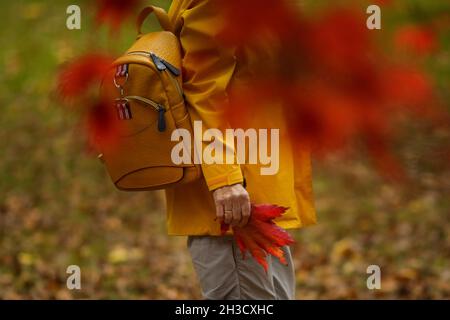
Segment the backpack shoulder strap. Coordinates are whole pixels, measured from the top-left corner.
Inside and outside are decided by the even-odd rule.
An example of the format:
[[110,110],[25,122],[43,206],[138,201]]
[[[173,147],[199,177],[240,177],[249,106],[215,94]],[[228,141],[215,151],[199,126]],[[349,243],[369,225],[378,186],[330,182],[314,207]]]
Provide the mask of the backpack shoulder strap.
[[153,6],[148,6],[143,9],[138,16],[136,23],[138,37],[142,36],[142,25],[145,20],[151,13],[155,14],[158,20],[160,25],[164,30],[173,32],[173,28],[170,22],[168,15],[165,10],[159,7]]

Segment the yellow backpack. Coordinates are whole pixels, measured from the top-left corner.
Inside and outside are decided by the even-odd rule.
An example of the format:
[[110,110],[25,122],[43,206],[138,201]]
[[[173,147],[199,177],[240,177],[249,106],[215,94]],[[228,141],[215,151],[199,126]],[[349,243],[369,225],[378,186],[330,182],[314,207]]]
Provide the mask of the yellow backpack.
[[[150,6],[142,10],[137,19],[137,27],[138,35],[137,40],[125,54],[116,60],[102,82],[101,93],[105,95],[109,92],[116,92],[110,104],[115,110],[124,128],[114,148],[102,148],[99,157],[103,162],[113,182],[118,189],[130,191],[164,189],[175,184],[188,183],[198,179],[201,175],[200,165],[190,164],[175,165],[171,158],[171,150],[178,142],[171,141],[171,133],[178,128],[187,129],[192,135],[192,127],[182,91],[181,52],[178,38],[174,35],[167,13],[161,8]],[[164,31],[142,34],[141,29],[143,22],[153,11]]]

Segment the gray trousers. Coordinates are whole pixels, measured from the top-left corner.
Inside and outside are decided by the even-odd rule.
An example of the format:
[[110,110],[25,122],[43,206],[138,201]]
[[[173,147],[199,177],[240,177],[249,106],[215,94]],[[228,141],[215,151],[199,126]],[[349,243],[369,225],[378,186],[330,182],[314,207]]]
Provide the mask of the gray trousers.
[[295,299],[295,275],[292,257],[288,246],[283,248],[288,266],[281,264],[277,258],[269,256],[267,260],[269,267],[267,273],[248,252],[244,260],[240,251],[232,237],[228,236],[219,237],[209,236],[188,236],[188,246],[196,273],[200,282],[204,298],[210,300],[288,300]]

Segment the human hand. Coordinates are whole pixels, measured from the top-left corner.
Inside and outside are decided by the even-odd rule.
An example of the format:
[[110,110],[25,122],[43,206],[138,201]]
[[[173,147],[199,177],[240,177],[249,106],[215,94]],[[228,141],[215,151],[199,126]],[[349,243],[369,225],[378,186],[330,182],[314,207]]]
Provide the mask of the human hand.
[[213,197],[215,202],[217,219],[226,224],[230,224],[233,226],[243,227],[247,224],[250,217],[251,210],[250,199],[248,192],[241,184],[236,184],[234,185],[221,187],[213,191]]

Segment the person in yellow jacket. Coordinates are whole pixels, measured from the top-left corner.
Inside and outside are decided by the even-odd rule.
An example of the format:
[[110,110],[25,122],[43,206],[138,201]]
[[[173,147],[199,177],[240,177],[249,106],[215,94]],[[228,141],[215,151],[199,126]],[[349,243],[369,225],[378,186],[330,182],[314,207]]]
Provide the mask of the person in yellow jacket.
[[[269,114],[262,112],[252,119],[252,126],[258,128],[280,128],[280,152],[278,173],[274,175],[261,175],[261,164],[202,164],[203,178],[191,184],[178,186],[166,191],[167,207],[167,225],[169,234],[188,236],[188,246],[202,290],[203,296],[207,299],[295,299],[295,273],[289,248],[284,248],[289,266],[282,265],[275,259],[268,258],[269,267],[268,274],[251,258],[242,259],[234,241],[228,236],[221,236],[220,221],[233,225],[244,226],[248,221],[250,214],[250,203],[260,204],[264,203],[281,205],[290,208],[284,215],[276,220],[277,225],[286,229],[294,229],[316,223],[312,189],[310,153],[307,148],[293,149],[287,137],[286,126],[280,107]],[[220,108],[228,98],[227,93],[232,85],[251,68],[251,55],[245,58],[245,62],[239,60],[232,49],[224,47],[216,38],[223,20],[214,0],[173,0],[168,13],[171,21],[180,40],[183,53],[183,88],[192,121],[202,121],[203,129],[225,127],[224,114]]]

